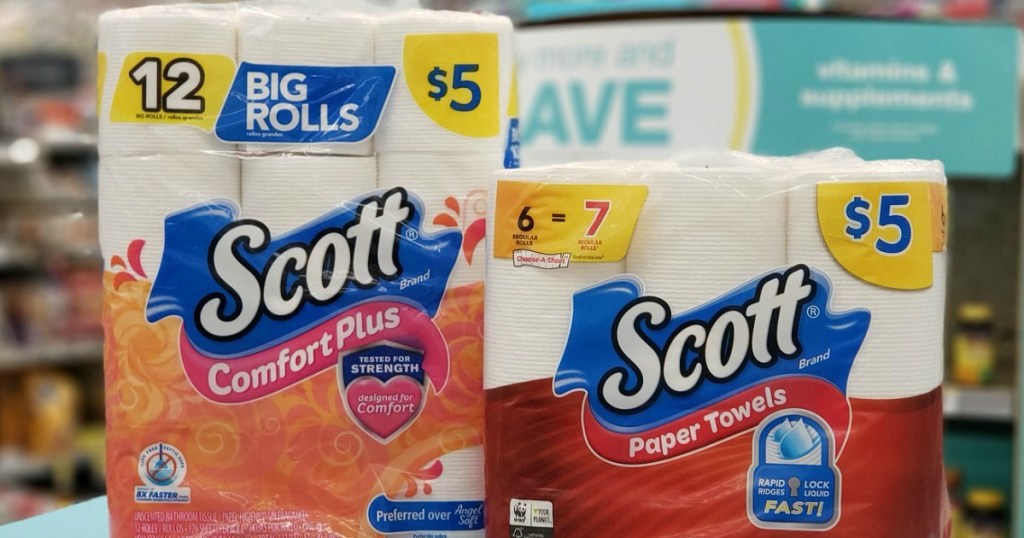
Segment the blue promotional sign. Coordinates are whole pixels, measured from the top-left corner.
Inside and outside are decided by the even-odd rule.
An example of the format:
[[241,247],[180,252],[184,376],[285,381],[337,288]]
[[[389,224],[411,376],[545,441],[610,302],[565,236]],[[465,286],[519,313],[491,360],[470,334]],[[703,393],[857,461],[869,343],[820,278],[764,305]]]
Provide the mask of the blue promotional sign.
[[942,160],[948,173],[1008,177],[1014,169],[1018,139],[1018,30],[1009,26],[837,21],[763,20],[751,25],[760,60],[759,120],[750,148],[754,153],[791,154],[833,146],[849,147],[866,159],[917,158]]
[[[914,158],[942,160],[949,175],[1006,179],[1012,174],[1018,149],[1018,30],[1010,25],[867,20],[758,18],[706,19],[702,18],[547,25],[522,30],[517,40],[523,161],[529,166],[598,159],[665,159],[695,148],[729,149],[776,155],[788,155],[840,146],[849,148],[865,159]],[[553,11],[585,13],[587,3],[547,3]],[[623,10],[643,9],[631,4]]]

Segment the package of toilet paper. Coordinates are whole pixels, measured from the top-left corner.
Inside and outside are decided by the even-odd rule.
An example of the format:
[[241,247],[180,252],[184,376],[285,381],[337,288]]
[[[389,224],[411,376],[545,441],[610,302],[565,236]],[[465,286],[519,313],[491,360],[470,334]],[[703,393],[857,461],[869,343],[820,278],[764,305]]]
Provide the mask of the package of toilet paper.
[[944,536],[948,510],[943,478],[941,389],[945,243],[945,177],[941,163],[929,161],[862,161],[846,150],[788,158],[764,158],[739,154],[692,155],[669,162],[599,162],[497,172],[489,220],[485,340],[487,533],[491,536],[675,537],[680,536],[752,537],[825,531],[835,536]]
[[112,536],[177,538],[207,536],[315,537],[428,536],[435,538],[484,536],[483,412],[483,297],[487,188],[493,171],[518,164],[510,21],[502,16],[407,9],[362,9],[358,3],[305,2],[157,6],[107,12],[99,19],[99,197],[102,252],[106,262],[104,303],[108,493]]

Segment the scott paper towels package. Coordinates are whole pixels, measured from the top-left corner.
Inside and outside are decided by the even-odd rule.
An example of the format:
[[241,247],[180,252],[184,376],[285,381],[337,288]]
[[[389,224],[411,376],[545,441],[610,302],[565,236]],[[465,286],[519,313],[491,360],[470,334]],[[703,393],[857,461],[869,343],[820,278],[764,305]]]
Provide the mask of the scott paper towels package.
[[948,503],[943,479],[941,396],[946,191],[942,165],[927,161],[863,161],[843,150],[792,158],[762,158],[739,154],[693,156],[670,162],[604,162],[498,172],[489,215],[485,346],[487,535],[492,536],[680,537],[764,537],[823,531],[842,537],[942,537],[947,530]]
[[[107,12],[99,20],[100,213],[102,250],[106,262],[104,311],[109,506],[114,537],[480,537],[484,536],[483,375],[483,309],[487,189],[493,172],[517,160],[510,22],[498,16],[412,10],[357,10],[358,4],[308,1],[150,7]],[[379,145],[380,132],[399,142]]]

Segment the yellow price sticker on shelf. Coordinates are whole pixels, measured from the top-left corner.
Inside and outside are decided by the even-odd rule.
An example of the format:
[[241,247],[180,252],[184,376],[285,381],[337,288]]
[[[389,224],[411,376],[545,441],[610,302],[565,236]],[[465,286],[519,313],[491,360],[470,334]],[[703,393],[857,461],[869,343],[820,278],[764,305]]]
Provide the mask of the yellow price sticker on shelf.
[[225,100],[235,72],[235,60],[223,55],[164,52],[137,52],[128,55],[121,68],[111,106],[110,116],[111,122],[179,125],[184,124],[193,125],[208,131],[212,130]]
[[613,262],[622,260],[628,250],[636,222],[647,196],[647,187],[640,185],[576,185],[507,181],[499,181],[497,187],[493,240],[495,257],[512,258],[516,265],[530,265],[547,268],[565,267],[571,262]]
[[905,182],[891,183],[881,182],[847,183],[819,184],[817,194],[817,213],[820,230],[825,243],[838,263],[853,275],[867,282],[887,288],[913,290],[932,286],[932,252],[944,249],[945,191],[944,186],[921,182]]
[[450,131],[464,136],[484,138],[498,135],[500,124],[498,42],[498,35],[493,33],[414,34],[405,37],[403,55],[403,72],[406,85],[421,110],[436,124]]

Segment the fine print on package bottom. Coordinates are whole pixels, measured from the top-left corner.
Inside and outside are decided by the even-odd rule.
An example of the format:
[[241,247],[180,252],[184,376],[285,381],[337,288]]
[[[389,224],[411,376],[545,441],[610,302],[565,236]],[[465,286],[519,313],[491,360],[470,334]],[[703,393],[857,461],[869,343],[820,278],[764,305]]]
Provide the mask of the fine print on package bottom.
[[670,162],[609,162],[502,171],[495,181],[485,309],[485,434],[487,535],[520,538],[575,537],[778,536],[821,532],[844,537],[940,537],[948,534],[948,506],[943,479],[941,398],[944,279],[945,178],[941,163],[922,161],[864,161],[843,149],[791,158],[762,158],[739,154],[697,155]]

